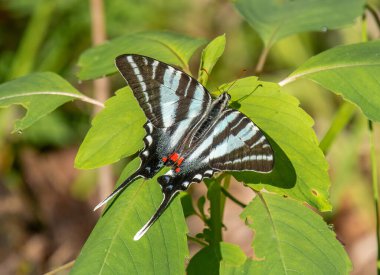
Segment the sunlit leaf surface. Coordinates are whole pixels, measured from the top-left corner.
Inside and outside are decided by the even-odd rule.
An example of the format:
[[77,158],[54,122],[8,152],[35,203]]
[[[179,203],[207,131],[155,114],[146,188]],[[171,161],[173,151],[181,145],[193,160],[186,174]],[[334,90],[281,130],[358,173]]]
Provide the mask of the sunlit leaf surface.
[[253,247],[255,255],[255,259],[247,259],[243,265],[237,266],[236,263],[227,258],[222,261],[221,266],[221,274],[229,275],[236,274],[342,274],[348,274],[351,269],[351,263],[343,247],[336,238],[335,234],[327,225],[319,215],[302,204],[291,199],[286,199],[278,195],[273,194],[263,193],[261,197],[257,196],[244,210],[241,217],[247,221],[249,227],[255,232],[253,243]]
[[76,168],[89,169],[116,162],[126,156],[132,155],[143,147],[143,143],[142,139],[145,134],[143,127],[146,119],[136,100],[128,87],[118,90],[115,96],[106,101],[104,109],[95,116],[92,125],[78,151],[75,162]]
[[155,32],[143,32],[131,34],[114,39],[106,43],[88,50],[83,53],[80,58],[78,64],[80,68],[78,75],[80,79],[85,80],[97,78],[117,72],[114,61],[117,56],[123,54],[139,54],[148,56],[170,64],[176,65],[186,69],[188,68],[188,62],[195,50],[206,42],[204,39],[192,38],[179,34],[167,32]]
[[16,122],[15,125],[14,131],[21,131],[25,129],[41,118],[53,111],[58,107],[67,102],[76,99],[87,101],[92,101],[90,99],[80,93],[69,83],[58,75],[50,72],[43,73],[36,73],[10,81],[0,85],[0,107],[6,107],[10,105],[15,104],[23,106],[27,111],[24,117]]
[[380,41],[378,41],[341,46],[331,49],[309,59],[286,79],[280,82],[281,86],[300,78],[305,78],[310,79],[318,83],[327,89],[332,91],[342,96],[349,101],[357,105],[368,118],[375,121],[380,121]]
[[226,40],[225,35],[220,35],[222,36],[219,36],[209,43],[202,53],[200,67],[198,74],[198,80],[202,85],[206,85],[209,75],[210,75],[213,68],[223,53],[225,48]]

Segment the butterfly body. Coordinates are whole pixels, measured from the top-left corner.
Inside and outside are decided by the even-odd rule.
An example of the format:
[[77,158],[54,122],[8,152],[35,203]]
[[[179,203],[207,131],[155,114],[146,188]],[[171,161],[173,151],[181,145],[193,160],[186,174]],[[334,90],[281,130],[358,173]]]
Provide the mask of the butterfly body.
[[164,197],[162,202],[156,212],[143,228],[135,236],[135,241],[141,237],[166,209],[173,198],[179,191],[186,190],[192,182],[200,182],[203,178],[211,177],[217,171],[243,171],[270,172],[273,168],[273,152],[270,145],[264,135],[250,119],[238,111],[228,107],[230,97],[227,93],[223,93],[217,98],[213,100],[207,90],[199,83],[187,74],[165,63],[140,55],[129,54],[116,57],[116,65],[120,72],[126,80],[147,118],[147,123],[143,126],[147,133],[143,140],[146,147],[138,153],[142,163],[137,171],[128,178],[108,197],[95,208],[99,207],[138,178],[151,178],[165,166],[172,166],[169,171],[158,178]]

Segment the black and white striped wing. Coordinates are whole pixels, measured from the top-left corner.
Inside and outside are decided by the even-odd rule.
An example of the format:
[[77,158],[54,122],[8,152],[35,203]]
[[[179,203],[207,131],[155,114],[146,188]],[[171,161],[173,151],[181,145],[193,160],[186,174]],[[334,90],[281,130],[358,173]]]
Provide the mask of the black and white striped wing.
[[[127,54],[116,57],[116,66],[126,80],[130,87],[149,121],[157,128],[167,128],[181,121],[187,120],[190,123],[201,116],[211,104],[211,97],[204,87],[191,77],[185,73],[171,66],[148,57],[132,54]],[[184,131],[189,127],[183,127]]]
[[273,151],[267,139],[257,126],[247,117],[239,111],[228,109],[223,114],[218,120],[215,125],[213,133],[213,141],[209,161],[210,168],[227,171],[254,171],[263,173],[272,171],[274,164],[274,160]]

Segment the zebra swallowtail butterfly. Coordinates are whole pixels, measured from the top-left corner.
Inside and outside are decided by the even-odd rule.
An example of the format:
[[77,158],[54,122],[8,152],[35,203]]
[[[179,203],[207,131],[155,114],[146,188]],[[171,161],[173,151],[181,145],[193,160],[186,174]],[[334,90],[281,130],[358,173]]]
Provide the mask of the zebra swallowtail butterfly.
[[212,99],[209,92],[196,80],[187,74],[169,65],[149,57],[133,54],[127,54],[116,57],[116,66],[127,82],[147,118],[145,125],[146,135],[144,139],[145,147],[139,154],[141,161],[140,167],[111,194],[94,209],[100,207],[138,178],[152,178],[163,166],[172,166],[171,170],[158,178],[163,194],[163,200],[156,212],[135,236],[134,240],[140,239],[166,209],[173,198],[179,191],[186,190],[192,182],[200,183],[203,178],[211,178],[216,171],[253,171],[267,173],[273,169],[274,159],[272,148],[264,135],[250,119],[240,112],[228,107],[230,96],[225,92],[216,99]]

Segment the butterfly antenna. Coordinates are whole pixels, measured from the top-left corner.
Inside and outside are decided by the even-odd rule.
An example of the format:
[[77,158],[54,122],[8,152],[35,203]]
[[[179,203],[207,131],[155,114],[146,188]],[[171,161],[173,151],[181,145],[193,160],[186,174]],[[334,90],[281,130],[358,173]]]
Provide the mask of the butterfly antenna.
[[138,173],[134,173],[133,175],[128,178],[120,185],[106,198],[95,207],[93,211],[95,211],[104,205],[116,195],[119,193],[128,186],[134,181],[139,178],[143,176],[142,175]]
[[179,190],[176,190],[176,191],[168,193],[163,193],[164,195],[163,199],[159,207],[156,211],[155,213],[150,219],[136,234],[133,239],[136,241],[140,239],[163,213],[166,209],[172,200],[174,196]]
[[241,77],[242,79],[243,74],[244,76],[247,70],[245,69],[243,69],[238,76],[237,79],[234,80],[226,90],[227,94]]
[[238,102],[237,103],[244,100],[253,94],[259,87],[263,87],[263,86],[262,84],[258,84],[249,94],[243,96],[234,102]]

